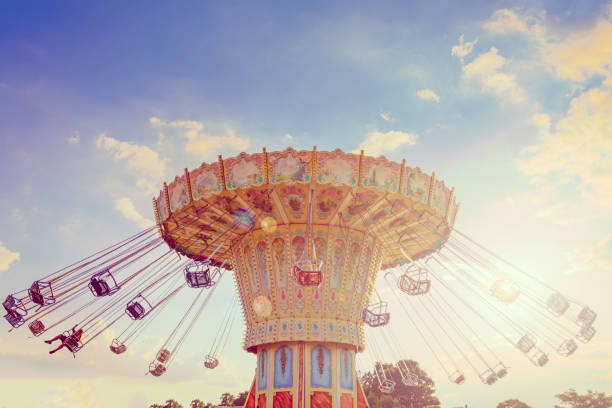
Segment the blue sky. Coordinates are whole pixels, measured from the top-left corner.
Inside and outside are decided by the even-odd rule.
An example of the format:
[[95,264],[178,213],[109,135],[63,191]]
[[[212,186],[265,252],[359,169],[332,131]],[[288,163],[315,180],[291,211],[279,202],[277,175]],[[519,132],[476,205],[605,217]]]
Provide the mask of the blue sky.
[[[550,406],[552,395],[571,387],[612,391],[612,326],[606,312],[612,305],[599,288],[611,284],[612,237],[612,6],[605,2],[483,2],[458,5],[452,2],[314,2],[299,4],[204,2],[90,2],[3,4],[0,18],[0,282],[5,291],[23,288],[32,280],[134,233],[152,220],[151,197],[163,182],[216,157],[283,147],[358,150],[422,167],[455,188],[462,207],[456,225],[493,249],[590,303],[600,314],[598,337],[573,357],[542,373],[530,367],[519,368],[542,384],[541,390],[530,389],[519,373],[490,389],[474,382],[458,389],[435,377],[444,406],[468,402],[491,406],[507,397],[518,397],[536,406]],[[61,406],[109,406],[115,399],[135,405],[171,397],[212,399],[218,396],[209,374],[181,365],[151,392],[152,380],[133,367],[101,361],[94,351],[80,361],[49,360],[39,344],[19,333],[0,334],[0,360],[16,370],[12,379],[5,370],[0,388],[7,406],[21,406],[25,397],[36,407],[38,396],[23,396],[32,383]],[[237,373],[229,369],[216,377],[219,389],[246,390],[252,372]],[[241,350],[239,328],[228,348],[228,367],[255,367],[252,357]],[[414,355],[432,375],[437,371],[424,347]],[[228,281],[211,313],[224,309],[222,298],[234,292]],[[74,364],[78,365],[60,381],[51,374]],[[185,362],[200,351],[196,340],[185,351]],[[74,396],[62,386],[78,383],[82,393]],[[122,389],[115,398],[106,389]]]

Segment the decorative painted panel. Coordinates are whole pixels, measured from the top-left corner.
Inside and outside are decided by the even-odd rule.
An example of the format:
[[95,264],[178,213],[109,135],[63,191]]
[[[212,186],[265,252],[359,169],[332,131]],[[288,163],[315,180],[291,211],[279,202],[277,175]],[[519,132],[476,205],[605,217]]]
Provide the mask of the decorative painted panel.
[[181,177],[176,177],[173,183],[168,186],[169,193],[170,207],[172,212],[176,211],[181,207],[189,202],[189,195],[187,189],[186,179],[185,175],[179,176]]
[[311,362],[311,387],[320,388],[331,388],[331,354],[329,349],[322,345],[317,345],[311,349],[310,364]]
[[340,382],[341,388],[346,389],[353,390],[353,358],[350,350],[346,349],[341,349],[339,354],[340,360],[339,362],[340,366]]
[[274,152],[268,154],[270,183],[297,182],[309,182],[311,173],[310,164],[312,151],[296,151],[293,149],[289,148],[282,152]]
[[359,156],[352,154],[343,152],[338,149],[331,152],[317,152],[318,174],[318,181],[324,184],[328,183],[349,185],[356,185],[358,176]]
[[318,391],[314,391],[311,395],[311,401],[310,408],[332,408],[332,398],[331,393]]
[[221,179],[219,173],[219,162],[208,164],[204,163],[197,169],[190,171],[190,175],[193,199],[196,200],[207,197],[213,194],[220,192],[222,189]]
[[392,193],[398,192],[399,176],[400,175],[401,167],[398,163],[391,162],[383,157],[376,158],[365,156],[364,155],[362,165],[362,182],[363,186],[374,187],[382,191],[386,191]]
[[158,205],[159,209],[160,219],[163,222],[168,219],[170,213],[166,202],[164,191],[162,190],[160,193],[158,200]]
[[351,394],[342,394],[340,398],[340,408],[353,408],[353,398]]
[[287,346],[280,346],[274,353],[274,388],[290,388],[293,384],[293,353],[291,348]]
[[258,399],[257,408],[265,408],[267,407],[266,394],[262,394],[259,394]]
[[273,397],[273,401],[272,408],[293,408],[293,397],[291,391],[282,391],[280,392],[275,392]]
[[258,377],[257,382],[259,391],[267,389],[267,350],[263,350],[258,353]]
[[226,186],[228,189],[232,189],[262,184],[264,180],[263,161],[263,154],[250,154],[242,153],[236,157],[224,160]]
[[431,177],[429,175],[422,173],[418,167],[414,169],[407,167],[406,166],[404,178],[405,194],[412,196],[415,201],[422,203],[427,203],[430,181]]
[[433,191],[432,202],[432,206],[438,211],[442,214],[446,214],[446,210],[449,203],[450,194],[450,190],[445,187],[443,181],[436,180],[435,186]]

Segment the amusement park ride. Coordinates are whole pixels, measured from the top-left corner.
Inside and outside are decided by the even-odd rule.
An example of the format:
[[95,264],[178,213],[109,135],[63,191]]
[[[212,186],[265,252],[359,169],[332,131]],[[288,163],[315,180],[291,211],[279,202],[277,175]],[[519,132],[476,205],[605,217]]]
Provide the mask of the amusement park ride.
[[[437,179],[405,164],[343,151],[297,151],[290,148],[284,151],[247,154],[206,164],[177,177],[153,201],[157,225],[35,281],[29,288],[9,295],[3,303],[6,321],[15,329],[25,324],[34,336],[75,323],[83,330],[82,340],[69,331],[64,334],[64,346],[75,354],[109,327],[123,325],[110,347],[111,352],[121,355],[174,298],[195,288],[193,301],[172,330],[148,370],[156,377],[166,372],[226,272],[232,273],[240,300],[232,299],[203,365],[214,370],[232,329],[235,313],[241,305],[245,325],[244,350],[257,355],[257,369],[245,407],[326,407],[359,408],[368,406],[356,371],[355,356],[366,349],[364,324],[378,332],[368,343],[380,392],[392,393],[394,388],[382,348],[394,355],[403,384],[413,387],[421,382],[402,358],[406,356],[390,327],[392,320],[410,322],[413,332],[421,336],[452,382],[460,385],[469,377],[462,369],[466,364],[483,383],[491,385],[508,374],[508,369],[481,334],[493,331],[537,366],[545,366],[554,353],[567,357],[594,336],[596,312],[508,262],[453,227],[459,207],[454,192]],[[399,308],[391,312],[375,288],[379,270],[386,286],[383,294],[392,296]]]

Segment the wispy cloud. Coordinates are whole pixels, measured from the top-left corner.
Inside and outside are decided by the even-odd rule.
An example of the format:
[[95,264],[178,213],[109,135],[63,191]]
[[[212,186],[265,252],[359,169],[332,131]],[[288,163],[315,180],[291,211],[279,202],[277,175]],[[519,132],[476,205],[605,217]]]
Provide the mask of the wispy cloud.
[[417,91],[417,96],[422,100],[429,100],[438,103],[440,102],[440,97],[435,92],[430,89],[422,89]]
[[282,141],[286,143],[289,143],[293,141],[294,139],[294,138],[291,134],[287,133],[282,137]]
[[225,136],[213,135],[203,132],[205,125],[201,122],[188,120],[182,121],[165,121],[156,117],[152,117],[148,119],[152,126],[158,128],[175,128],[184,130],[183,136],[186,138],[185,152],[209,159],[214,158],[219,152],[234,153],[248,150],[251,144],[249,138],[238,137],[233,129],[228,127],[224,130]]
[[68,144],[76,144],[80,143],[81,139],[80,140],[80,135],[78,131],[76,131],[72,134],[74,135],[69,136],[66,140]]
[[506,58],[499,54],[499,50],[495,47],[491,47],[489,51],[481,54],[471,62],[463,66],[463,76],[465,81],[475,84],[480,87],[481,91],[492,95],[498,98],[501,102],[520,103],[526,101],[526,92],[517,84],[516,75],[500,71],[508,62]]
[[14,252],[8,249],[2,245],[2,242],[0,242],[0,272],[6,271],[10,267],[13,262],[19,261],[20,257],[20,252]]
[[[394,130],[385,133],[378,131],[369,132],[364,140],[360,143],[359,148],[365,151],[369,155],[378,155],[395,151],[397,149],[403,146],[416,145],[418,138],[417,134]],[[354,152],[359,152],[359,150],[355,150]]]
[[153,221],[144,217],[138,212],[130,199],[125,197],[123,197],[115,200],[114,204],[116,209],[128,220],[132,221],[139,225],[143,229],[151,226],[155,223]]
[[463,64],[464,59],[467,55],[471,54],[473,50],[475,45],[478,41],[478,38],[471,42],[464,42],[464,33],[459,38],[459,44],[453,46],[451,50],[451,55],[459,58]]
[[381,118],[386,121],[389,122],[393,120],[391,113],[387,112],[382,112],[380,115]]

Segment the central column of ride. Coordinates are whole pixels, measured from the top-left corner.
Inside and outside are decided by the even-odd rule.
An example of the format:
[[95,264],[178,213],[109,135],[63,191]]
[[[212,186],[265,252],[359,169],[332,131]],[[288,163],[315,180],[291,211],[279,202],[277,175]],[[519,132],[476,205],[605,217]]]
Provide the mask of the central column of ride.
[[[326,225],[313,226],[309,234],[307,224],[290,224],[275,226],[274,231],[258,229],[244,235],[240,242],[233,245],[232,262],[236,284],[239,290],[246,321],[245,349],[257,355],[257,371],[246,407],[287,407],[291,408],[324,407],[358,408],[365,407],[366,403],[355,371],[355,355],[365,347],[362,317],[362,311],[367,304],[375,276],[380,267],[382,257],[381,248],[373,236],[366,232]],[[319,258],[323,280],[320,285],[300,285],[298,265],[303,265],[305,259]]]

